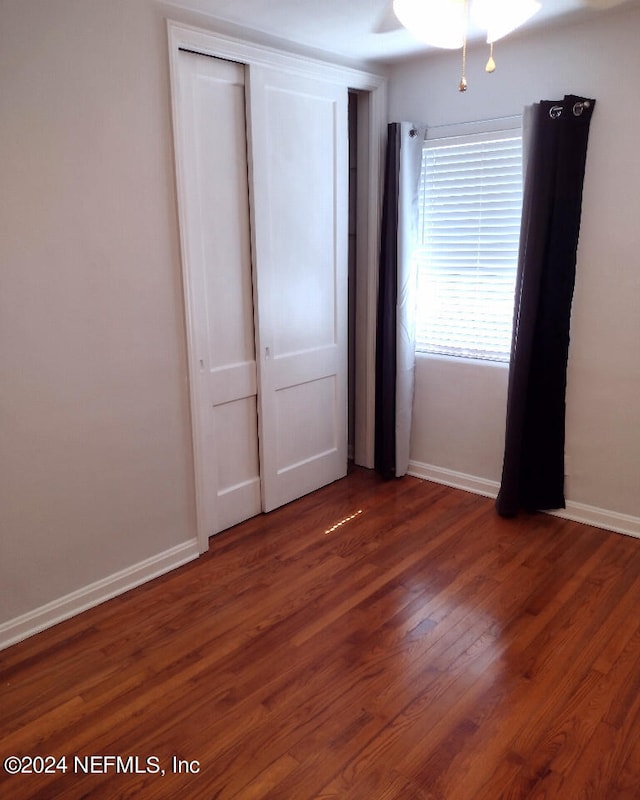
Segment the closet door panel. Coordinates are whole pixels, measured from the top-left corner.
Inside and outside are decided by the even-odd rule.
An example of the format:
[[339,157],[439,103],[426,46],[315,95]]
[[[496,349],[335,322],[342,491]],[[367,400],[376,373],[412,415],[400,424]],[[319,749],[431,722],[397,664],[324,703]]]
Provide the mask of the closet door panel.
[[347,344],[347,230],[348,174],[347,151],[347,89],[330,83],[252,65],[249,78],[250,156],[255,272],[261,456],[261,473],[264,511],[275,508],[346,474]]
[[217,460],[217,525],[219,530],[223,530],[243,520],[260,512],[261,502],[257,440],[257,411],[255,394],[251,396],[215,406],[213,412],[215,428],[214,433],[215,447],[220,456]]
[[206,510],[209,536],[260,512],[261,506],[257,429],[257,395],[246,141],[245,97],[245,69],[242,65],[188,52],[180,52],[180,117],[185,156],[181,181],[186,223],[183,246],[193,353],[198,395],[199,436],[197,441],[200,489]]
[[[318,453],[330,453],[337,447],[336,441],[334,415],[325,413],[327,408],[332,409],[336,392],[335,375],[317,380],[298,384],[276,392],[276,408],[278,429],[296,431],[305,428],[305,436],[293,435],[282,438],[278,452],[277,470],[280,474],[307,462],[311,462]],[[306,429],[309,419],[313,419],[313,424]]]

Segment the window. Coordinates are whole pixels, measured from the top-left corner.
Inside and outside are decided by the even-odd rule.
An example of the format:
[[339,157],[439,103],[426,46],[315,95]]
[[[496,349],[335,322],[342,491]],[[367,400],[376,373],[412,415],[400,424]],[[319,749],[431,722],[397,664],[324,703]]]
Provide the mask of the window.
[[522,197],[522,142],[520,130],[469,135],[424,141],[419,200],[418,297],[416,335],[416,351],[421,352],[509,362],[515,283],[518,253]]

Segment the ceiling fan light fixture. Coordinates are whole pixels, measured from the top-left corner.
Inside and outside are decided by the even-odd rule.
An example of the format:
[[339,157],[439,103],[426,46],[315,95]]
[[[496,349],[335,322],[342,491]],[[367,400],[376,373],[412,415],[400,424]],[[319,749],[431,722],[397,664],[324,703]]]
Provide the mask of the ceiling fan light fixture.
[[464,0],[393,0],[393,9],[396,16],[402,25],[413,35],[418,39],[432,46],[447,49],[457,49],[462,47],[466,26]]
[[534,0],[475,0],[472,4],[472,20],[479,27],[487,31],[487,42],[491,44],[512,32],[529,20],[541,7],[541,3]]
[[461,92],[467,91],[466,70],[466,46],[470,20],[473,27],[487,30],[487,41],[491,46],[489,58],[485,67],[485,72],[492,73],[496,67],[493,55],[493,43],[502,38],[528,21],[541,7],[541,3],[536,0],[393,0],[393,10],[400,23],[418,39],[434,47],[453,49],[463,48],[462,63],[462,77],[458,87]]
[[[462,46],[467,24],[464,0],[393,0],[393,10],[400,23],[418,39],[432,46],[447,49],[458,49]],[[529,20],[541,7],[541,3],[536,0],[474,0],[470,3],[471,11],[471,19],[475,26],[487,31],[487,42],[491,43],[499,40]]]

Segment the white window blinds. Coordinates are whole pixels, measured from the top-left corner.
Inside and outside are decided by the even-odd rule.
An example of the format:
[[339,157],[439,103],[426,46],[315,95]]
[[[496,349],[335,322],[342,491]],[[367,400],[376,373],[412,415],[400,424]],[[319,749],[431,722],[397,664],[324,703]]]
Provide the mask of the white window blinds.
[[416,336],[416,351],[506,362],[509,360],[522,198],[522,143],[520,131],[510,131],[426,141],[424,146],[420,187],[420,204],[418,266],[418,298]]

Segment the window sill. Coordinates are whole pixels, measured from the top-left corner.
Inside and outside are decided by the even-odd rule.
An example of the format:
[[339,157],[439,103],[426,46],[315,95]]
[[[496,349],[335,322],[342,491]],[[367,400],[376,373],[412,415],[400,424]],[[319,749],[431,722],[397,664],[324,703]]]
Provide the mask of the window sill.
[[415,352],[416,361],[426,361],[446,362],[475,367],[480,366],[484,367],[504,370],[508,370],[509,366],[509,362],[494,361],[486,359],[481,359],[458,356],[437,354],[421,352]]

